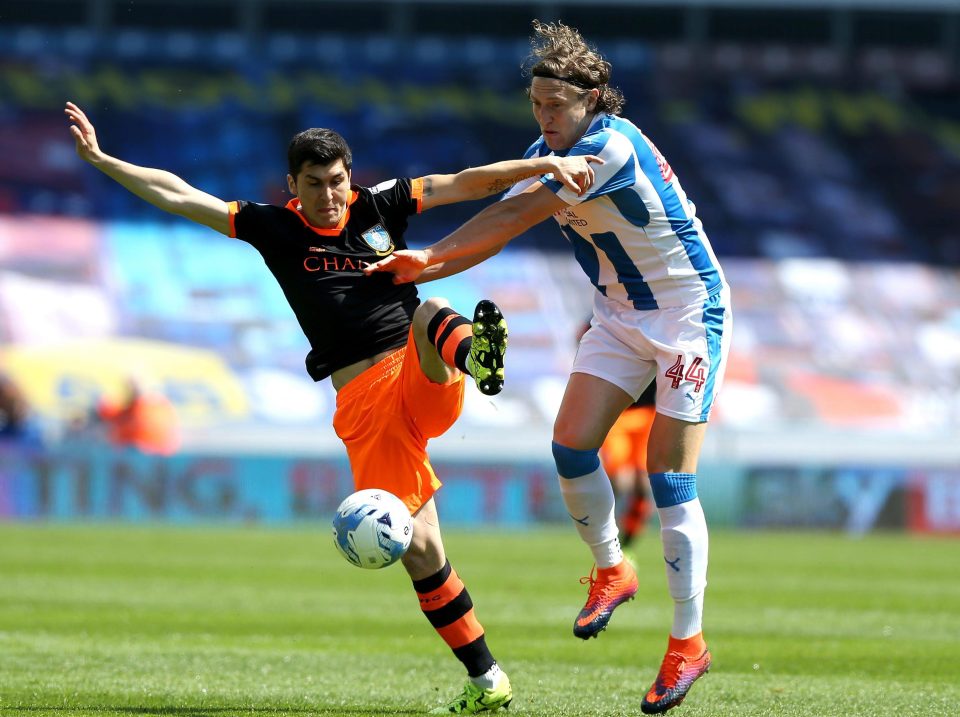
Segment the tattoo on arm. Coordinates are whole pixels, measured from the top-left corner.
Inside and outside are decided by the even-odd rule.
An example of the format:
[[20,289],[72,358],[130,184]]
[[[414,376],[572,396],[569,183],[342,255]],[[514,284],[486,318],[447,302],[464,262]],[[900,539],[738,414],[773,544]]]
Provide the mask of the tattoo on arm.
[[423,178],[422,188],[423,196],[425,197],[433,195],[433,180],[427,176]]
[[495,180],[490,182],[487,187],[488,194],[491,194],[505,191],[521,180],[534,176],[535,173],[522,173],[512,177]]

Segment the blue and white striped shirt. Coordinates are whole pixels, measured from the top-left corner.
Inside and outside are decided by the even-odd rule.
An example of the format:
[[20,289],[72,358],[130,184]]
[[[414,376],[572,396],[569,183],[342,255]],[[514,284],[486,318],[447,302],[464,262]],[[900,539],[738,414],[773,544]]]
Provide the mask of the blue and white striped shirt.
[[[557,154],[600,156],[606,163],[593,165],[596,183],[581,197],[549,176],[520,183],[507,193],[507,197],[535,188],[539,180],[569,205],[554,216],[574,249],[575,256],[597,290],[609,298],[641,310],[699,304],[725,287],[723,273],[694,208],[666,160],[652,142],[630,121],[610,114],[599,114],[582,137],[571,149]],[[525,158],[551,154],[542,136],[526,151]]]

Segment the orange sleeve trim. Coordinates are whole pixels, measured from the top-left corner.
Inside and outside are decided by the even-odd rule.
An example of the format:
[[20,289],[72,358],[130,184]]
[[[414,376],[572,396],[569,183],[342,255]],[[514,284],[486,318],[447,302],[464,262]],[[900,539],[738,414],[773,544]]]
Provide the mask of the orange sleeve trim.
[[235,217],[239,210],[239,201],[232,201],[228,203],[229,223],[229,237],[236,238],[236,234]]
[[417,214],[421,213],[422,209],[423,189],[423,177],[411,179],[411,195],[413,199],[415,199],[417,207]]
[[421,609],[425,612],[436,610],[444,607],[460,595],[464,589],[464,585],[455,571],[452,570],[445,583],[437,589],[427,593],[418,593]]
[[435,630],[452,650],[462,647],[472,642],[484,634],[484,630],[477,619],[473,607],[464,616],[450,625]]
[[446,339],[440,349],[440,353],[445,363],[451,366],[456,366],[456,352],[463,340],[472,336],[472,324],[462,324],[454,329]]

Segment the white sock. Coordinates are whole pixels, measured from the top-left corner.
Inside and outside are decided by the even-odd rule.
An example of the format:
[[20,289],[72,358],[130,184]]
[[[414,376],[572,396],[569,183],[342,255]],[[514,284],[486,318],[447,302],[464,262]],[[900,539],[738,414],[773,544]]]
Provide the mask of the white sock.
[[498,664],[496,662],[482,675],[475,677],[469,677],[471,682],[482,689],[494,689],[498,685],[503,673]]
[[702,591],[689,600],[675,600],[673,625],[670,634],[677,639],[685,639],[702,632],[702,623],[704,592]]
[[661,526],[661,538],[669,591],[675,603],[674,621],[671,633],[674,637],[681,639],[692,636],[702,631],[703,595],[706,585],[708,554],[708,533],[705,519],[699,499],[695,498],[681,504],[658,509]]
[[614,493],[609,479],[601,465],[593,472],[571,479],[559,477],[560,491],[567,510],[572,519],[581,538],[590,548],[598,568],[607,568],[615,566],[624,560],[618,537],[618,529],[615,518],[615,502]]

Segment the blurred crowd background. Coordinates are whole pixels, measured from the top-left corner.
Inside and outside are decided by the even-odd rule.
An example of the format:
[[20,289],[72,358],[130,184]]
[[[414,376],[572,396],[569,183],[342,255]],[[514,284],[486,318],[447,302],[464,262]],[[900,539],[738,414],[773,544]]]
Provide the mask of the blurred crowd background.
[[[304,375],[305,340],[272,277],[250,247],[160,213],[78,160],[61,108],[68,98],[87,110],[106,152],[139,164],[161,167],[224,199],[285,203],[286,144],[299,129],[322,125],[343,132],[353,148],[356,184],[447,171],[521,155],[537,135],[520,70],[532,19],[561,20],[580,29],[614,64],[613,81],[628,98],[624,113],[658,143],[693,200],[734,291],[735,341],[704,460],[731,473],[716,501],[741,484],[754,487],[725,504],[733,522],[750,523],[758,504],[766,522],[871,525],[889,508],[893,525],[918,520],[960,530],[960,5],[954,0],[752,0],[537,2],[186,0],[5,0],[0,9],[0,370],[20,408],[0,413],[0,432],[9,435],[0,460],[30,467],[0,476],[0,514],[56,514],[56,499],[25,498],[24,475],[57,483],[39,457],[82,451],[89,475],[118,476],[113,454],[93,452],[105,403],[130,397],[132,387],[170,401],[179,422],[177,449],[197,460],[307,461],[278,468],[306,493],[344,468],[330,424],[334,394]],[[464,311],[487,295],[502,305],[512,328],[507,389],[494,402],[472,391],[463,418],[435,450],[457,470],[471,472],[494,460],[509,494],[514,467],[524,465],[522,513],[549,484],[549,448],[550,428],[593,291],[556,228],[547,223],[515,241],[496,258],[465,274],[422,287],[422,296],[443,295]],[[434,210],[412,221],[408,238],[413,245],[434,242],[485,205],[481,202]],[[890,485],[873,516],[853,515],[858,489]],[[480,489],[503,520],[513,504]],[[934,520],[921,509],[934,503],[948,512]],[[260,474],[246,461],[230,475]]]

